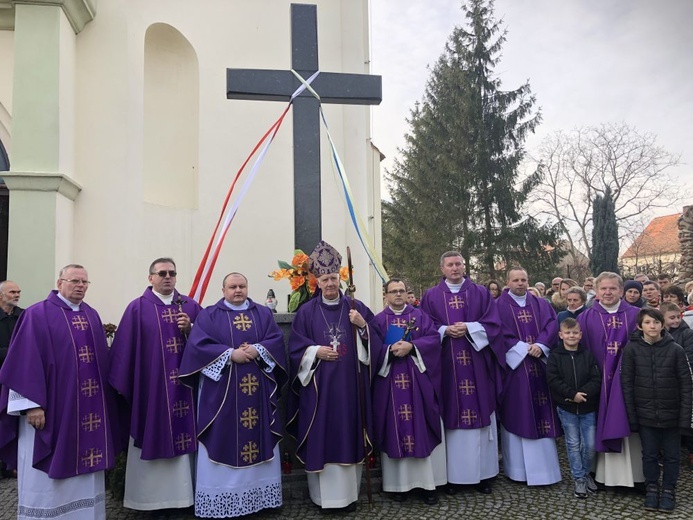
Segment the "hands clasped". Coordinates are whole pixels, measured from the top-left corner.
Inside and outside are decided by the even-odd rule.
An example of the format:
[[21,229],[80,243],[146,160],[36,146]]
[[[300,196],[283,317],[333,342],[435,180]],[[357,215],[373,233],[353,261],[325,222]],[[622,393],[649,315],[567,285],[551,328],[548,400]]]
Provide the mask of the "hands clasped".
[[464,336],[467,332],[467,327],[466,323],[462,322],[457,322],[453,324],[446,327],[444,334],[453,338],[460,338]]
[[390,346],[390,351],[397,357],[404,357],[409,354],[413,347],[413,343],[401,340],[395,343]]
[[231,360],[235,363],[240,364],[244,364],[252,361],[258,357],[259,353],[256,348],[252,345],[245,343],[239,347],[234,349],[231,355]]

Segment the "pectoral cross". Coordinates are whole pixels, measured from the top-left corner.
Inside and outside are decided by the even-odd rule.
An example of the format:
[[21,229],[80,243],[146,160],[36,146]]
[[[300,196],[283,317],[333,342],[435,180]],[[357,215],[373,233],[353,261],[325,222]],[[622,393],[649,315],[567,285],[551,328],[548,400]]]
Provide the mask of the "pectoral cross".
[[538,393],[534,396],[534,400],[541,406],[545,405],[548,401],[547,395],[542,392],[536,392]]
[[90,379],[85,380],[81,385],[81,393],[87,397],[92,397],[98,393],[99,389],[99,385],[95,379]]
[[622,326],[622,322],[616,315],[610,317],[607,321],[607,327],[617,329],[621,327]]
[[180,400],[174,404],[173,409],[173,413],[175,417],[181,418],[188,414],[190,406],[186,401]]
[[411,406],[407,404],[406,404],[399,406],[398,412],[400,419],[404,420],[405,421],[410,421],[413,415]]
[[518,315],[518,319],[523,323],[529,323],[532,321],[533,317],[531,313],[527,312],[527,310],[523,309],[522,309]]
[[461,299],[458,295],[454,295],[452,299],[449,300],[448,304],[451,308],[455,309],[459,309],[463,307],[465,303],[463,299]]
[[256,409],[250,407],[243,411],[240,420],[242,426],[249,429],[253,429],[257,423],[259,419],[258,414]]
[[83,331],[87,329],[88,329],[89,325],[88,321],[82,316],[81,315],[77,315],[72,317],[72,325],[78,330]]
[[606,348],[607,352],[611,355],[616,355],[618,352],[620,346],[620,342],[612,341],[614,342],[611,342],[607,343]]
[[161,315],[161,317],[165,323],[173,323],[177,322],[178,314],[173,308],[169,307],[167,307]]
[[339,339],[335,336],[333,336],[331,341],[330,343],[332,347],[333,351],[337,351],[340,344]]
[[551,427],[549,422],[547,420],[543,420],[538,423],[537,428],[539,432],[543,435],[544,435],[551,431]]
[[101,425],[102,420],[98,414],[90,413],[82,418],[81,426],[83,427],[84,431],[91,432],[97,430]]
[[396,387],[399,389],[405,390],[409,388],[411,381],[408,375],[400,373],[394,379]]
[[466,366],[471,363],[471,357],[470,353],[464,350],[457,353],[456,358],[456,359],[460,365]]
[[102,451],[96,448],[91,448],[84,452],[81,459],[83,466],[91,468],[99,464],[103,458]]
[[241,313],[241,314],[235,317],[233,322],[237,330],[245,331],[251,328],[252,324],[252,320],[249,319],[245,314]]
[[241,453],[242,459],[247,463],[251,463],[255,461],[258,457],[259,452],[257,448],[257,444],[251,441],[244,445]]
[[475,424],[478,418],[478,414],[473,410],[469,409],[464,409],[461,415],[461,420],[462,420],[464,424],[469,425]]
[[458,388],[463,395],[470,395],[474,393],[475,391],[475,385],[471,380],[465,379],[458,385]]
[[176,450],[181,451],[185,451],[192,442],[192,439],[190,435],[186,433],[182,433],[176,436],[175,445]]
[[415,445],[413,436],[409,435],[406,435],[402,440],[402,446],[405,452],[409,453],[413,453]]
[[251,374],[250,374],[243,377],[239,386],[244,394],[249,395],[253,395],[259,385],[257,381],[257,377]]
[[177,337],[171,337],[166,343],[166,349],[171,353],[175,354],[179,353],[182,349],[184,345],[181,339]]
[[94,359],[94,353],[90,346],[86,345],[82,347],[81,346],[78,352],[78,356],[80,361],[86,363],[91,363]]

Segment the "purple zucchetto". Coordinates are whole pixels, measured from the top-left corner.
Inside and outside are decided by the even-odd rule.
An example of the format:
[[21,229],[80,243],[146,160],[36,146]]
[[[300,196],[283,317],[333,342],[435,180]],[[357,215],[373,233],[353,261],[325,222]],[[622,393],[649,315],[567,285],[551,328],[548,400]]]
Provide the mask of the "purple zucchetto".
[[309,270],[316,278],[326,274],[339,273],[341,265],[342,257],[336,249],[325,241],[320,241],[309,256]]

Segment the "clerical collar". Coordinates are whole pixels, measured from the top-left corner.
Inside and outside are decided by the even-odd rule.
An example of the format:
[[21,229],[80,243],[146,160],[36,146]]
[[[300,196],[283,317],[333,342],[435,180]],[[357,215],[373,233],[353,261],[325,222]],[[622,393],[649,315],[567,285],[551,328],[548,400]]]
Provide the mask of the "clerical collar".
[[607,312],[611,314],[617,312],[619,308],[620,304],[619,300],[615,305],[609,306],[604,305],[601,301],[599,303]]
[[456,293],[460,291],[462,286],[464,282],[464,278],[459,284],[454,284],[445,279],[445,283],[452,293]]
[[508,291],[509,296],[521,307],[525,307],[527,298],[527,293],[521,296],[516,295],[510,291]]
[[327,305],[331,306],[335,306],[339,304],[341,300],[339,296],[333,300],[329,300],[324,297],[324,295],[321,295],[322,302]]
[[236,311],[247,310],[249,307],[249,302],[247,299],[240,305],[235,305],[230,303],[224,299],[224,304],[230,309]]
[[403,314],[404,310],[406,309],[406,305],[399,310],[394,309],[392,306],[389,306],[389,307],[395,315],[399,315]]
[[152,289],[152,291],[163,303],[167,305],[171,305],[173,300],[174,293],[172,292],[171,294],[167,295],[162,294]]
[[80,309],[80,304],[76,304],[63,297],[58,291],[57,296],[74,311],[79,311]]

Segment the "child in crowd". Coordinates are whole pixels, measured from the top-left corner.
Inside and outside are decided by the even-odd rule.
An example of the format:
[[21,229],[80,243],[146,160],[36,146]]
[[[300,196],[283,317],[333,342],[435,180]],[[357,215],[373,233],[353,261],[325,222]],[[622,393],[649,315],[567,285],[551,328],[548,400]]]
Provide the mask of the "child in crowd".
[[585,498],[589,492],[597,492],[597,486],[590,474],[590,470],[595,451],[596,413],[599,402],[601,382],[601,373],[594,356],[580,345],[582,334],[580,326],[574,318],[566,318],[560,323],[559,338],[563,341],[550,354],[546,368],[549,387],[565,434],[565,440],[572,476],[574,480],[574,495],[578,498]]
[[674,285],[670,285],[661,290],[662,302],[669,302],[677,304],[682,312],[687,307],[686,300],[687,298],[682,288],[678,286]]
[[[633,335],[623,351],[621,366],[621,381],[629,424],[632,431],[639,431],[642,444],[642,458],[646,487],[645,510],[671,512],[675,507],[675,487],[679,476],[680,434],[679,428],[690,428],[693,385],[690,369],[683,348],[674,342],[671,336],[664,332],[664,315],[658,309],[644,308],[638,313],[637,324],[638,330]],[[661,497],[658,484],[660,471],[658,456],[660,449],[663,453],[663,472]]]

